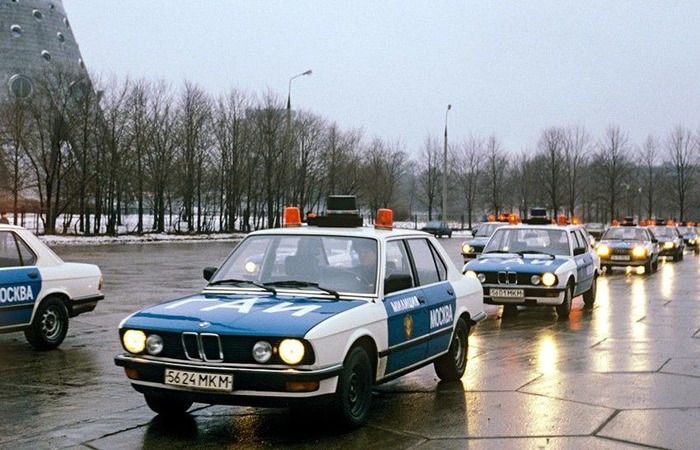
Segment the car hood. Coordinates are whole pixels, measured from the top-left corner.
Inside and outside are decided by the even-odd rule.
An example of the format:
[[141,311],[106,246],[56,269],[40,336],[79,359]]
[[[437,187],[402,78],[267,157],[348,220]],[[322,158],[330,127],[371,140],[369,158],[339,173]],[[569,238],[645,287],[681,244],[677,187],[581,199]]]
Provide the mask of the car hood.
[[635,247],[640,246],[648,245],[650,243],[648,242],[632,240],[602,240],[599,245],[604,245],[612,248],[631,249]]
[[142,310],[125,319],[120,327],[153,330],[182,332],[186,331],[255,336],[269,335],[276,336],[303,337],[310,329],[329,318],[365,304],[365,300],[341,300],[270,295],[245,295],[199,294],[156,305]]
[[471,270],[478,272],[492,272],[504,270],[519,272],[536,273],[553,272],[569,260],[564,258],[553,258],[546,256],[525,255],[523,258],[517,255],[504,255],[495,256],[482,256],[468,263],[464,267],[464,271]]

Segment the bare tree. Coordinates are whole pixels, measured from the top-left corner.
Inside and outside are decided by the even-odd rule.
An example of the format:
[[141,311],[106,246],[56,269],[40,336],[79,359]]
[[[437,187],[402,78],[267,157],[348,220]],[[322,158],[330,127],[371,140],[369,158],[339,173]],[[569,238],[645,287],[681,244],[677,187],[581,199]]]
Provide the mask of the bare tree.
[[369,209],[374,213],[377,209],[389,207],[396,198],[397,194],[396,190],[406,170],[406,154],[401,148],[400,144],[387,145],[378,139],[374,139],[366,151],[363,166],[363,179],[361,192]]
[[566,137],[564,131],[560,128],[553,127],[543,131],[538,144],[538,152],[537,159],[539,163],[537,167],[538,180],[544,191],[548,200],[548,205],[554,217],[559,213],[563,197],[564,175],[564,150],[566,143]]
[[582,127],[571,127],[563,131],[565,136],[563,157],[564,167],[564,185],[565,187],[564,198],[567,205],[567,212],[569,216],[575,215],[581,188],[583,174],[587,159],[591,149],[591,141],[590,137]]
[[486,144],[485,154],[484,177],[485,188],[489,204],[491,209],[494,214],[500,213],[504,203],[504,196],[506,181],[506,174],[509,164],[508,159],[500,143],[493,134],[488,140]]
[[21,193],[30,184],[30,175],[28,171],[26,155],[27,149],[27,140],[30,134],[30,118],[28,114],[28,105],[26,100],[12,97],[8,102],[0,105],[0,181],[0,195],[3,189],[9,190],[12,201],[13,222],[16,226],[19,222],[19,205]]
[[698,148],[696,140],[694,139],[691,131],[678,125],[668,136],[665,143],[671,164],[674,170],[675,174],[673,186],[674,199],[679,211],[679,220],[684,221],[686,216],[687,200],[698,172]]
[[434,205],[440,189],[441,181],[442,150],[437,140],[434,136],[429,136],[425,139],[418,164],[418,168],[417,183],[419,191],[419,196],[427,207],[428,213],[428,220],[432,220]]
[[657,166],[659,158],[659,143],[653,136],[649,136],[640,150],[640,164],[642,167],[642,188],[646,193],[646,216],[651,219],[654,215],[655,203],[655,192],[660,179],[659,175],[659,171]]
[[620,212],[618,202],[622,197],[628,186],[627,182],[631,172],[630,147],[626,133],[622,132],[619,127],[611,126],[607,130],[604,138],[599,141],[597,153],[594,158],[592,164],[595,176],[594,181],[599,188],[600,197],[607,207],[610,220],[619,216]]
[[467,213],[468,227],[472,229],[473,219],[473,215],[478,197],[478,188],[480,180],[480,173],[482,169],[482,162],[484,158],[484,143],[482,138],[471,136],[459,144],[456,156],[456,162],[454,170],[459,185],[461,189]]

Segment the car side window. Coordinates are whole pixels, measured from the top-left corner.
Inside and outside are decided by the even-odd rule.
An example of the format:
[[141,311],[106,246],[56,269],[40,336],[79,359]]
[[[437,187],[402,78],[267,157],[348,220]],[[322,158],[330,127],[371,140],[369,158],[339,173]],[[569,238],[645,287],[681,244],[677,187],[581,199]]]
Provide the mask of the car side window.
[[35,254],[31,250],[21,239],[18,239],[15,233],[4,231],[6,232],[0,232],[0,267],[14,267],[35,265],[37,259]]
[[440,281],[440,275],[433,255],[433,251],[427,239],[409,239],[407,242],[411,252],[417,275],[419,285],[427,285]]

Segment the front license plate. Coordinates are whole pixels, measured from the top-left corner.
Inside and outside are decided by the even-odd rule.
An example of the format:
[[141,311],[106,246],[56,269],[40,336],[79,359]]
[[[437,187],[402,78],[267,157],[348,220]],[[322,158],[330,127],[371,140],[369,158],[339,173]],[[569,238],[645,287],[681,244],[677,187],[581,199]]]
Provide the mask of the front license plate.
[[207,390],[229,392],[233,390],[233,375],[227,374],[219,374],[185,371],[170,369],[165,369],[165,384]]
[[509,298],[524,298],[524,289],[508,289],[490,288],[490,294],[492,297]]
[[611,255],[611,260],[618,261],[628,261],[630,260],[630,256],[628,255]]

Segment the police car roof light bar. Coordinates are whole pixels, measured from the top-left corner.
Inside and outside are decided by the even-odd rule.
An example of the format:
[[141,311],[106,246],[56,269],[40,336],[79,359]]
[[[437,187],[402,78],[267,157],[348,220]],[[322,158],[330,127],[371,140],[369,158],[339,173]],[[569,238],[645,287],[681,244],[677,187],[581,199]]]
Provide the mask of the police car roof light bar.
[[382,208],[377,211],[377,217],[375,223],[375,229],[392,230],[393,228],[393,211],[390,209],[386,209]]
[[300,211],[298,207],[285,207],[284,212],[284,227],[296,227],[301,226],[301,220]]

